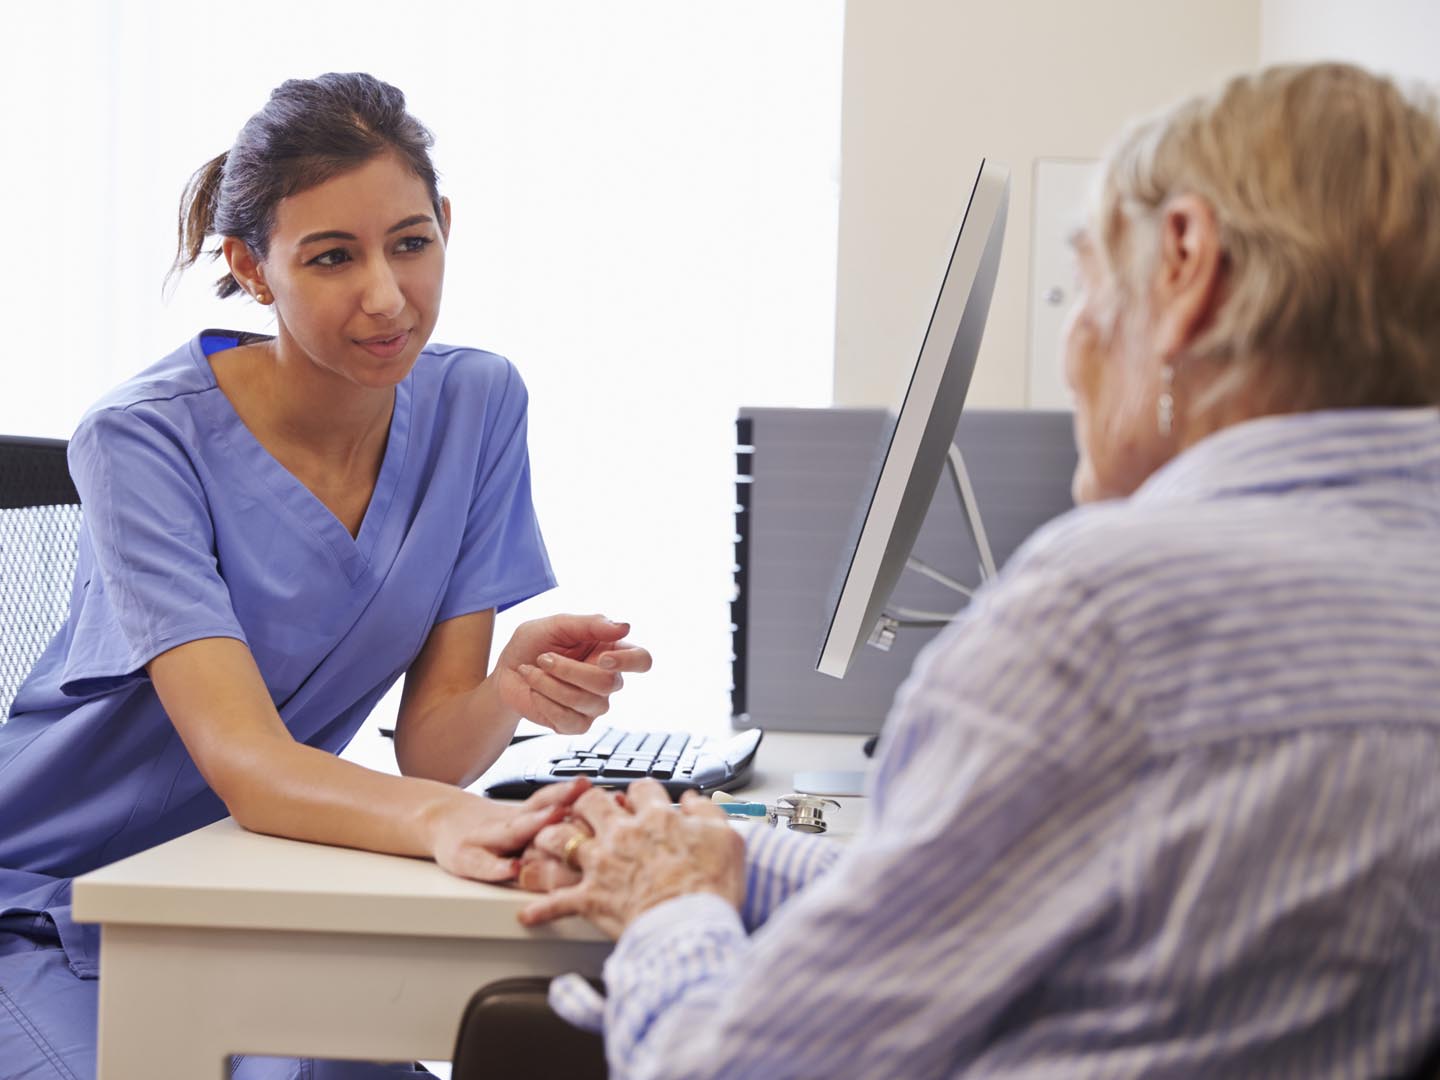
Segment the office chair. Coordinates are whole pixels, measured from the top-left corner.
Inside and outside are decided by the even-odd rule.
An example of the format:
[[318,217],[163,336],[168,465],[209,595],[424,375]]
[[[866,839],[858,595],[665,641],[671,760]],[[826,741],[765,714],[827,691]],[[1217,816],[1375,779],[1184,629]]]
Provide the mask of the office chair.
[[604,1080],[608,1076],[602,1037],[570,1026],[549,1008],[547,999],[548,977],[518,977],[498,980],[482,988],[471,999],[462,1016],[452,1063],[452,1080],[591,1080]]
[[1406,1080],[1440,1080],[1440,1041],[1437,1041],[1420,1065],[1413,1071],[1406,1075]]
[[68,474],[65,441],[0,435],[0,723],[4,723],[17,690],[68,614],[81,516],[80,499]]

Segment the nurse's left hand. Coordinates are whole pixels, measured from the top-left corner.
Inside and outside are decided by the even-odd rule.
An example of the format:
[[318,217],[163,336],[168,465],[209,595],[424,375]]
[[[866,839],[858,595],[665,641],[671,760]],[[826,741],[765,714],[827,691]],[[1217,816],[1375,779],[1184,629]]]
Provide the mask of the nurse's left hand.
[[623,673],[649,671],[653,659],[648,651],[624,640],[630,624],[611,621],[603,616],[556,615],[522,624],[500,654],[495,672],[502,701],[523,716],[563,734],[581,733],[609,709],[609,697],[624,686]]

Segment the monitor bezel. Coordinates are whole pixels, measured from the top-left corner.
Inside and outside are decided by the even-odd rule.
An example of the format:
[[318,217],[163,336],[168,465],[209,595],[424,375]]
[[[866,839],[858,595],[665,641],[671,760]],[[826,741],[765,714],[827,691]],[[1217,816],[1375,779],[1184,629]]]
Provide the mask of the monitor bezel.
[[1009,172],[1004,166],[985,158],[980,164],[906,391],[863,515],[827,625],[816,667],[821,673],[841,678],[883,613],[935,491],[967,394],[994,288],[1008,207]]

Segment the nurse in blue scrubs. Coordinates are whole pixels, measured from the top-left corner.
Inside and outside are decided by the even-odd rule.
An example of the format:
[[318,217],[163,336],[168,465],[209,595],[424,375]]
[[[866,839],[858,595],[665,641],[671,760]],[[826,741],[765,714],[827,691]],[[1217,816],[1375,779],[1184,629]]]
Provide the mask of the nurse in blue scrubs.
[[[555,616],[524,624],[490,664],[495,613],[551,587],[554,582],[531,502],[526,443],[526,390],[514,367],[494,353],[429,344],[440,302],[451,206],[438,194],[428,132],[406,112],[401,92],[366,75],[330,75],[282,84],[225,153],[197,172],[182,201],[180,269],[194,263],[213,235],[228,266],[219,295],[245,294],[274,313],[274,337],[206,330],[105,397],[84,417],[70,444],[70,465],[85,511],[70,617],[21,690],[0,733],[0,1077],[88,1077],[94,1075],[98,931],[70,918],[71,878],[231,814],[246,828],[282,836],[434,859],[455,874],[494,882],[514,877],[514,854],[562,811],[569,789],[554,789],[519,805],[493,803],[463,790],[501,753],[522,715],[567,733],[588,727],[628,672],[648,669],[649,653],[622,640],[628,627],[597,616]],[[380,698],[404,675],[395,746],[402,777],[378,774],[336,757]],[[367,1077],[409,1072],[411,1067],[237,1059],[236,1077]]]

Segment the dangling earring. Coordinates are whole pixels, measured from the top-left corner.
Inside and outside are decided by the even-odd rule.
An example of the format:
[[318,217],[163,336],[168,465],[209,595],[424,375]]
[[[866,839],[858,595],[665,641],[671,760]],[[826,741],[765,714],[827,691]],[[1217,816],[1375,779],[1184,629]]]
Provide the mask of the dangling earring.
[[1157,400],[1157,426],[1160,437],[1168,439],[1173,433],[1174,404],[1173,388],[1174,370],[1168,362],[1162,369],[1161,374],[1162,388]]

